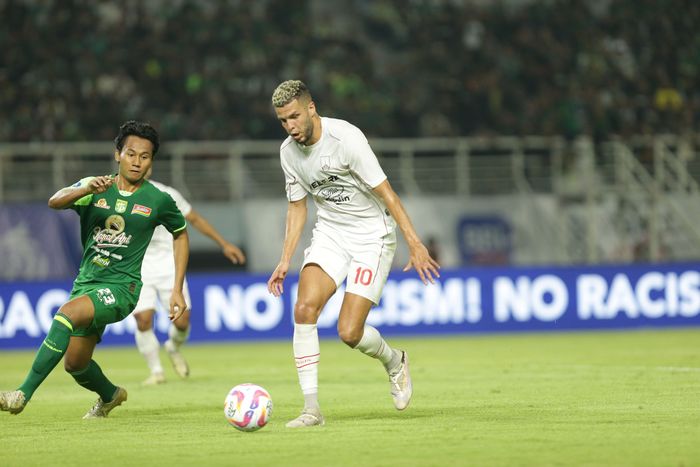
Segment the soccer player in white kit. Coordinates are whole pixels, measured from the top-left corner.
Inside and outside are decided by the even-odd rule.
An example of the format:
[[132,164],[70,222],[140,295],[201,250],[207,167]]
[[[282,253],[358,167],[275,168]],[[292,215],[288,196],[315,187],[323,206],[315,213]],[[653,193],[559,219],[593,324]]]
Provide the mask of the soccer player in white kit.
[[389,183],[363,133],[358,128],[343,120],[320,117],[306,85],[299,80],[288,80],[278,85],[271,98],[278,119],[289,136],[282,144],[280,150],[281,163],[285,176],[288,205],[285,237],[281,259],[268,282],[268,290],[277,297],[283,292],[283,282],[307,218],[306,196],[310,194],[317,208],[318,219],[314,229],[311,245],[305,250],[294,313],[293,347],[300,384],[305,402],[301,415],[286,424],[289,428],[305,427],[324,424],[318,400],[318,368],[320,349],[316,323],[325,304],[347,277],[346,291],[339,315],[337,327],[341,340],[352,348],[381,361],[388,373],[395,407],[403,411],[408,405],[413,391],[406,352],[389,347],[376,328],[365,324],[370,308],[378,303],[390,269],[396,246],[395,225],[399,226],[409,247],[410,259],[404,271],[415,268],[424,284],[439,276],[439,266],[419,239],[405,210]]
[[[174,268],[172,237],[161,225],[155,230],[144,257],[141,274],[143,283],[138,302],[133,312],[137,325],[135,339],[138,350],[144,357],[150,370],[150,376],[142,382],[145,386],[159,384],[166,382],[159,354],[160,344],[153,330],[153,319],[158,301],[167,309],[172,291]],[[240,249],[223,238],[219,232],[202,216],[195,210],[179,191],[167,185],[149,179],[151,184],[171,196],[189,224],[214,241],[220,246],[224,255],[234,264],[245,264],[245,256]],[[168,330],[169,339],[163,344],[179,377],[186,378],[189,374],[189,367],[179,349],[189,336],[191,300],[186,279],[183,288],[183,292],[187,305],[187,309],[180,318],[172,323]]]

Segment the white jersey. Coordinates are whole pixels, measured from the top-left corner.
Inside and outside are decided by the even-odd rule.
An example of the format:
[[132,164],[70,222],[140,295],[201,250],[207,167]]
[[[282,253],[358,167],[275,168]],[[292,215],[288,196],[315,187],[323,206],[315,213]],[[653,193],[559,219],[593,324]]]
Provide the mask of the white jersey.
[[316,143],[310,146],[299,144],[289,137],[282,143],[280,150],[281,163],[285,176],[288,201],[298,201],[311,194],[317,208],[318,220],[315,228],[349,235],[353,238],[373,238],[382,237],[394,231],[396,225],[382,200],[371,190],[387,179],[363,132],[345,120],[322,117],[322,135]]
[[[163,226],[159,225],[154,231],[152,238],[146,251],[142,265],[141,273],[144,284],[151,282],[150,278],[159,277],[157,278],[172,277],[174,273],[174,265],[173,236]],[[189,202],[175,189],[171,187],[149,179],[149,182],[162,191],[170,195],[175,202],[178,208],[185,217],[191,212],[192,208]]]

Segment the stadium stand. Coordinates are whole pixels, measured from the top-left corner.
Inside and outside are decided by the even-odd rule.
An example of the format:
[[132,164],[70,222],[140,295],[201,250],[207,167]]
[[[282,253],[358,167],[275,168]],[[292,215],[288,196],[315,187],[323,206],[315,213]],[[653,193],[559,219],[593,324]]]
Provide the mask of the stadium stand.
[[370,136],[401,137],[517,135],[591,135],[596,141],[615,135],[691,132],[696,129],[700,102],[696,26],[700,21],[700,4],[687,0],[672,3],[648,1],[526,1],[388,0],[343,2],[342,6],[318,0],[296,1],[294,9],[281,0],[239,1],[87,1],[27,0],[0,1],[1,37],[5,65],[0,68],[0,141],[55,141],[102,140],[111,138],[115,123],[137,115],[160,126],[165,140],[246,138],[263,140],[281,135],[268,104],[270,92],[281,79],[299,77],[310,83],[325,115],[338,114],[371,131]]

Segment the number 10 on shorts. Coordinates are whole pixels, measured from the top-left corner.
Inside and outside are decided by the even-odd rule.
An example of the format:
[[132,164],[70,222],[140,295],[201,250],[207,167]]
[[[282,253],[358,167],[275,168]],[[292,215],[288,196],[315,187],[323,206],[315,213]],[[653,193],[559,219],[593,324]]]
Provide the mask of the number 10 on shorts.
[[358,267],[355,274],[354,283],[364,285],[366,286],[370,284],[372,280],[373,273],[371,269],[367,268]]

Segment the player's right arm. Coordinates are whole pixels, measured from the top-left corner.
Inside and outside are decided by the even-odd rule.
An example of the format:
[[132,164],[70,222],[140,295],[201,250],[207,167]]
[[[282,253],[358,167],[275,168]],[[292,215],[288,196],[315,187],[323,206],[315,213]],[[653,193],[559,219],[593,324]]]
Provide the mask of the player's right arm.
[[303,230],[307,217],[307,210],[306,197],[299,200],[289,202],[286,220],[286,227],[282,255],[279,263],[268,281],[268,289],[274,296],[279,297],[283,292],[283,283],[288,271],[291,259],[295,251]]
[[72,186],[63,188],[55,193],[48,201],[48,206],[53,209],[65,209],[70,207],[78,200],[92,194],[97,194],[105,192],[114,182],[114,176],[98,176],[84,179]]

